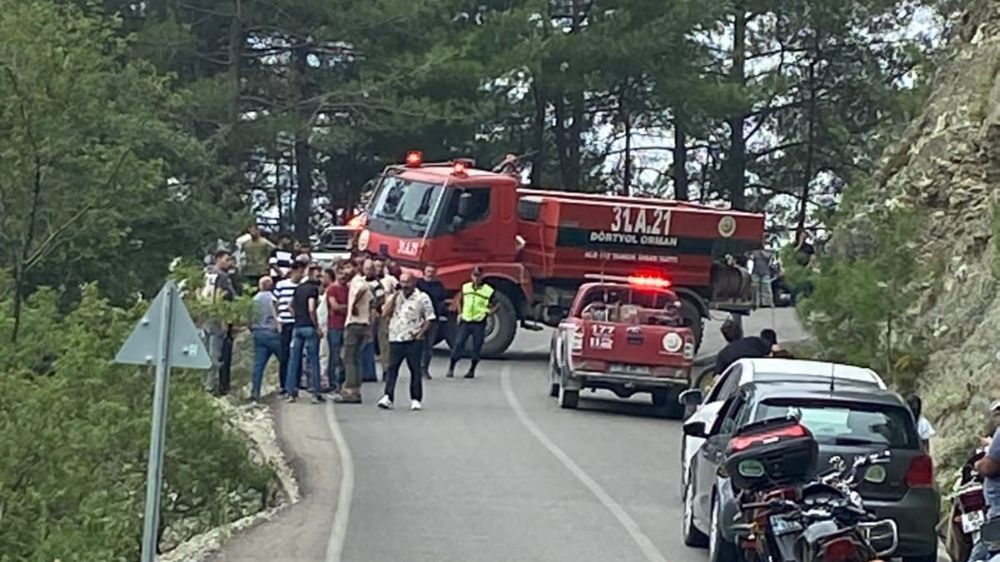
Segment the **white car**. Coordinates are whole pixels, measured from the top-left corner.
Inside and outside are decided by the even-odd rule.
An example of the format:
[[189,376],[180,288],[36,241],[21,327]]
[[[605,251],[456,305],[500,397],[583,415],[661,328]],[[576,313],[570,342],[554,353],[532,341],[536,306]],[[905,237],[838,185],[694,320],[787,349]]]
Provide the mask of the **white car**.
[[[721,408],[728,398],[743,384],[754,382],[815,382],[819,380],[831,380],[834,386],[839,382],[855,385],[870,385],[882,389],[887,388],[881,377],[871,369],[850,365],[817,361],[767,358],[739,359],[718,377],[706,396],[697,388],[686,391],[679,396],[681,403],[697,409],[684,423],[704,422],[705,427],[712,427]],[[682,496],[687,483],[691,460],[703,443],[704,439],[683,435],[681,449],[681,484]]]

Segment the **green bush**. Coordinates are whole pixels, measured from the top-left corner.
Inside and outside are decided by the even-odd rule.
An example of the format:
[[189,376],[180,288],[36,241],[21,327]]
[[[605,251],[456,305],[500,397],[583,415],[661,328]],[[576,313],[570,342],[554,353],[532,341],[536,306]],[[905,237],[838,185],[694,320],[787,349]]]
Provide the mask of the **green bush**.
[[[141,314],[142,305],[126,311],[109,305],[94,286],[85,286],[80,303],[67,314],[59,310],[57,292],[43,288],[27,301],[17,345],[9,343],[11,303],[0,301],[0,459],[0,561],[136,560],[140,547],[153,381],[148,369],[114,364],[110,360]],[[174,370],[171,385],[161,528],[173,527],[180,539],[273,505],[279,486],[271,471],[250,461],[247,448],[238,436],[224,429],[224,419],[201,389],[199,373]]]
[[[920,216],[912,212],[899,210],[885,213],[872,221],[874,231],[848,251],[836,251],[820,258],[818,266],[810,270],[792,268],[792,274],[795,279],[809,282],[813,287],[813,293],[799,303],[799,312],[818,341],[821,357],[869,367],[881,373],[893,386],[902,391],[910,391],[926,360],[926,353],[920,340],[903,336],[900,328],[913,320],[908,316],[917,297],[918,276],[928,272],[918,268],[915,241],[922,221]],[[841,241],[844,246],[852,243]]]

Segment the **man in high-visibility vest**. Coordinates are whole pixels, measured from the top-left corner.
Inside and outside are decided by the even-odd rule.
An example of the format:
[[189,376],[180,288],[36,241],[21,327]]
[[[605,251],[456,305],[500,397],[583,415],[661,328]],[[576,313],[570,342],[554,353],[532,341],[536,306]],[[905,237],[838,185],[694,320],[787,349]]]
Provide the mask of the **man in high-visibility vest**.
[[459,313],[458,318],[458,328],[451,355],[449,367],[446,376],[450,378],[454,376],[454,368],[462,356],[469,338],[472,338],[472,349],[470,354],[471,364],[469,371],[463,376],[467,378],[474,378],[485,336],[486,318],[494,312],[496,307],[492,301],[494,289],[483,281],[483,271],[477,266],[472,270],[471,281],[464,284],[458,296],[457,305]]

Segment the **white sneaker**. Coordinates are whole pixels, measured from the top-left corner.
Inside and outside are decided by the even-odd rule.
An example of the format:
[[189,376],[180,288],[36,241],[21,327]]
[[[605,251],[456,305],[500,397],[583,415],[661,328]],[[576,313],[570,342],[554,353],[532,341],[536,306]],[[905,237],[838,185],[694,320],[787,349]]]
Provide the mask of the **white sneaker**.
[[412,400],[411,403],[411,410],[418,411],[418,410],[422,410],[422,405],[420,401],[418,400]]
[[392,409],[393,405],[391,399],[387,396],[389,395],[385,395],[377,402],[377,406],[381,409],[387,410]]

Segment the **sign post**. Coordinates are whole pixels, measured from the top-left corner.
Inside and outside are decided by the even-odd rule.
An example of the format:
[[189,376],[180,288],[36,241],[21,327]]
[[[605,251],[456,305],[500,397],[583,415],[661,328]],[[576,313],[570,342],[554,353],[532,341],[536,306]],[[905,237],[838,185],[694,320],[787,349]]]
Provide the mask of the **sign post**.
[[115,358],[116,363],[140,365],[155,364],[155,378],[151,433],[148,464],[141,562],[154,562],[156,556],[163,468],[163,460],[169,390],[169,374],[172,367],[196,369],[209,369],[212,362],[186,307],[180,298],[178,289],[174,281],[167,281],[148,309],[146,314],[122,346]]

